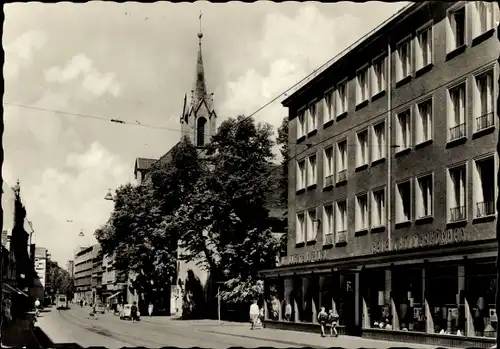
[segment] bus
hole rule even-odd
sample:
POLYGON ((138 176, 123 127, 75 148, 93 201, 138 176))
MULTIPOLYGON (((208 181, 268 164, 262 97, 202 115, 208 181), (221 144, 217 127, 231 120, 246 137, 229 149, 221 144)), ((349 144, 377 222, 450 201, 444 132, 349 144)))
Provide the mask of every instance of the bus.
POLYGON ((57 296, 56 301, 56 308, 59 309, 68 309, 68 300, 66 296, 66 295, 61 294, 57 296))

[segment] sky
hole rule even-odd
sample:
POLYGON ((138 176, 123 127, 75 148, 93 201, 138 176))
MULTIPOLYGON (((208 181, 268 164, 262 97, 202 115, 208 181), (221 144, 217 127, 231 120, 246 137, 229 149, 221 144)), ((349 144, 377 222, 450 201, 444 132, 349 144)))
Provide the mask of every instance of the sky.
MULTIPOLYGON (((193 3, 156 2, 151 4, 102 2, 45 4, 32 2, 5 5, 3 44, 5 55, 4 131, 3 142, 5 158, 2 168, 3 178, 12 187, 19 178, 22 197, 34 229, 36 245, 48 248, 53 259, 63 266, 72 259, 76 247, 96 242, 93 232, 105 223, 113 208, 113 203, 103 199, 107 192, 133 180, 133 171, 136 157, 160 158, 180 139, 180 117, 184 95, 194 84, 199 25, 198 16, 202 11, 203 55, 208 91, 213 92, 218 125, 228 118, 252 113, 360 38, 407 4, 378 2, 321 4, 316 2, 290 2, 278 4, 273 2, 211 4, 205 1, 193 3), (112 123, 101 118, 122 120, 136 125, 112 123), (138 123, 155 127, 142 127, 138 123)), ((281 98, 255 115, 256 121, 269 123, 277 129, 287 112, 280 104, 281 98)))

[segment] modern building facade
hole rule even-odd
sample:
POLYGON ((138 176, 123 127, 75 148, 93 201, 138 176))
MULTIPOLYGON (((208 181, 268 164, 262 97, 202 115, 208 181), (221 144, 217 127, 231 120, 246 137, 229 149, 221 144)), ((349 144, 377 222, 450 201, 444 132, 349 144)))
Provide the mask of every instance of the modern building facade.
POLYGON ((107 302, 111 304, 116 303, 123 303, 127 298, 126 283, 121 280, 117 270, 115 269, 114 264, 114 256, 103 256, 103 273, 102 277, 103 299, 107 302))
POLYGON ((94 268, 94 262, 95 254, 94 249, 98 249, 98 245, 95 245, 79 249, 74 258, 75 264, 75 300, 78 301, 83 300, 88 303, 92 302, 93 298, 92 280, 92 276, 94 268))
POLYGON ((74 262, 73 260, 69 260, 67 264, 67 270, 69 274, 70 277, 73 278, 74 278, 74 262))
POLYGON ((495 310, 496 270, 496 208, 498 160, 496 149, 498 130, 496 103, 498 95, 498 54, 500 46, 495 32, 499 17, 497 4, 484 2, 425 2, 409 5, 334 59, 329 66, 282 102, 289 112, 289 161, 288 248, 279 268, 262 271, 266 286, 267 326, 313 329, 320 306, 337 311, 343 331, 368 337, 419 342, 452 346, 492 346, 498 322, 495 310), (291 321, 283 321, 287 302, 292 306, 291 321), (271 317, 273 306, 277 310, 276 317, 271 317))
POLYGON ((48 260, 48 251, 46 248, 42 247, 36 247, 35 252, 35 269, 42 285, 45 288, 46 285, 48 260))

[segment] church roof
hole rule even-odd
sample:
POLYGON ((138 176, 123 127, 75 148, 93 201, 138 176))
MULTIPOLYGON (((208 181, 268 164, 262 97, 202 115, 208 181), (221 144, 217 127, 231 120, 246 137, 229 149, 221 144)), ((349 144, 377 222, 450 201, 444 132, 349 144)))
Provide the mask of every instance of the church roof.
POLYGON ((150 167, 157 161, 156 159, 144 158, 137 158, 136 160, 134 172, 135 172, 143 170, 149 170, 150 167))
POLYGON ((201 32, 197 35, 199 39, 196 66, 195 82, 193 87, 191 99, 189 107, 189 112, 194 111, 195 113, 205 100, 208 110, 213 111, 213 102, 212 97, 207 91, 203 61, 201 40, 203 36, 201 32))

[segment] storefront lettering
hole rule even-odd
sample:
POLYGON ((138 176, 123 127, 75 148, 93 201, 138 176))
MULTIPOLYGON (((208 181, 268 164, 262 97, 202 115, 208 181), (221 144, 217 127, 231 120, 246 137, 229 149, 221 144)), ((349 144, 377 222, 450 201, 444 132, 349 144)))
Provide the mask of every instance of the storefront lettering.
POLYGON ((284 257, 281 258, 281 265, 301 264, 306 263, 324 260, 327 258, 326 251, 314 251, 312 252, 308 252, 301 254, 292 255, 284 257))
POLYGON ((434 231, 415 235, 400 237, 393 239, 393 243, 390 250, 388 240, 381 240, 373 241, 372 246, 372 253, 379 253, 386 252, 391 250, 396 251, 400 250, 413 249, 421 247, 440 245, 445 245, 467 241, 467 236, 465 230, 462 228, 456 228, 447 230, 437 229, 434 231))

